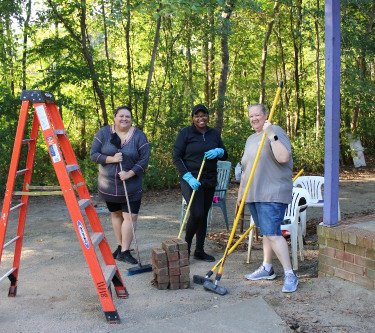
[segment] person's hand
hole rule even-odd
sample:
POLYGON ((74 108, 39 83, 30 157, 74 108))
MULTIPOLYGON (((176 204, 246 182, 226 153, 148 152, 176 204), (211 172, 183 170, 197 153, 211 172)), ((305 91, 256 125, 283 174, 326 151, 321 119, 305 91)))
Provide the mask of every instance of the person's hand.
POLYGON ((192 172, 188 172, 184 174, 182 178, 186 181, 193 190, 197 190, 201 184, 191 173, 192 172))
POLYGON ((129 171, 121 171, 118 173, 119 177, 122 181, 128 180, 130 178, 134 175, 134 171, 133 173, 130 169, 129 171))
POLYGON ((122 161, 123 160, 123 156, 121 152, 116 153, 112 158, 113 160, 113 163, 118 163, 122 161))
POLYGON ((274 131, 273 130, 272 123, 267 120, 266 120, 263 126, 263 129, 266 134, 268 138, 272 139, 275 135, 274 131))
POLYGON ((220 148, 215 148, 205 152, 204 157, 207 159, 213 159, 218 157, 222 157, 224 154, 224 149, 220 148))

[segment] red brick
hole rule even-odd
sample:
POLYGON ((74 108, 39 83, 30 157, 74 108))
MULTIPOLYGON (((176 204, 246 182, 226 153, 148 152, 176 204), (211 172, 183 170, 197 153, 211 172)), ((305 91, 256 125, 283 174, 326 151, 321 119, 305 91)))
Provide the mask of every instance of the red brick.
POLYGON ((356 245, 357 243, 357 237, 355 233, 354 232, 350 232, 352 233, 349 233, 349 243, 353 245, 356 245))
POLYGON ((178 281, 183 282, 189 282, 190 280, 190 276, 188 275, 181 275, 179 276, 180 280, 178 281))
POLYGON ((374 280, 372 279, 367 278, 369 277, 357 276, 355 275, 353 279, 353 283, 354 282, 357 284, 369 289, 374 289, 374 280))
POLYGON ((152 251, 152 258, 156 259, 154 260, 160 260, 158 261, 166 259, 166 253, 163 249, 159 248, 153 248, 152 251))
POLYGON ((179 258, 179 254, 176 250, 176 252, 167 252, 167 256, 169 261, 175 261, 177 260, 178 262, 179 258))
POLYGON ((169 289, 173 290, 177 290, 180 289, 180 283, 170 283, 169 285, 169 289))
POLYGON ((359 236, 361 237, 357 237, 357 245, 358 245, 367 249, 371 249, 372 247, 372 239, 368 238, 365 236, 359 236))
POLYGON ((375 269, 373 269, 365 268, 365 275, 369 278, 375 281, 375 269))
POLYGON ((321 254, 325 255, 326 256, 333 257, 331 258, 335 257, 335 253, 341 250, 337 250, 331 247, 326 247, 324 248, 323 248, 319 250, 321 254))
POLYGON ((180 251, 179 254, 179 258, 182 259, 189 259, 189 255, 188 250, 182 250, 184 251, 180 251))
POLYGON ((178 247, 176 243, 172 240, 167 240, 162 242, 162 248, 167 252, 174 252, 178 251, 178 247))
POLYGON ((156 275, 156 280, 158 283, 159 284, 169 283, 169 278, 171 277, 167 276, 156 275))
POLYGON ((348 262, 344 262, 343 265, 343 269, 347 270, 348 271, 356 274, 362 276, 364 275, 364 267, 356 265, 352 263, 348 262))
POLYGON ((366 251, 365 257, 366 257, 372 260, 375 260, 375 250, 369 249, 366 251))
POLYGON ((189 275, 190 273, 190 267, 188 266, 183 266, 185 267, 180 267, 180 274, 183 275, 189 275))
POLYGON ((169 275, 180 275, 180 268, 178 267, 176 268, 169 268, 169 275))
POLYGON ((346 252, 344 252, 343 256, 343 260, 351 263, 354 263, 354 255, 350 253, 346 252))
POLYGON ((338 277, 349 281, 353 281, 355 273, 354 275, 352 272, 348 272, 348 271, 337 268, 335 268, 335 273, 334 275, 338 277))
POLYGON ((342 240, 345 243, 349 243, 349 232, 346 230, 342 230, 341 234, 342 240))
POLYGON ((167 267, 168 262, 167 261, 167 260, 160 261, 153 259, 152 258, 152 263, 153 267, 157 268, 161 269, 159 268, 163 268, 167 267))
POLYGON ((153 266, 153 270, 155 274, 162 276, 167 276, 168 274, 168 269, 167 267, 163 268, 158 268, 153 266))
POLYGON ((179 268, 180 266, 178 258, 177 260, 173 261, 169 261, 168 266, 170 269, 173 268, 179 268))
POLYGON ((157 288, 160 290, 164 290, 168 289, 169 283, 169 282, 167 283, 159 283, 157 284, 157 288))
POLYGON ((330 247, 342 250, 344 250, 344 243, 342 241, 338 241, 333 239, 327 239, 327 246, 330 247))
POLYGON ((341 250, 336 249, 335 252, 335 253, 334 257, 339 260, 344 260, 344 254, 345 252, 341 250))
POLYGON ((180 259, 179 262, 180 267, 187 266, 189 265, 189 259, 187 258, 185 259, 180 259))
POLYGON ((318 263, 319 269, 319 274, 324 273, 324 275, 334 276, 334 268, 330 266, 323 263, 319 260, 319 265, 318 263))
POLYGON ((336 267, 341 268, 343 267, 343 261, 333 258, 319 254, 319 262, 321 261, 322 263, 332 267, 336 267))
POLYGON ((176 275, 171 275, 169 278, 170 283, 179 283, 180 281, 180 276, 176 275))
POLYGON ((345 244, 345 252, 346 252, 361 256, 366 256, 366 249, 361 247, 359 247, 355 245, 349 244, 345 244))
POLYGON ((181 239, 177 239, 179 238, 172 240, 177 244, 178 248, 178 251, 186 251, 188 250, 188 246, 187 242, 181 239))
POLYGON ((371 269, 375 269, 375 261, 364 257, 355 255, 354 258, 354 263, 360 266, 362 266, 371 269))

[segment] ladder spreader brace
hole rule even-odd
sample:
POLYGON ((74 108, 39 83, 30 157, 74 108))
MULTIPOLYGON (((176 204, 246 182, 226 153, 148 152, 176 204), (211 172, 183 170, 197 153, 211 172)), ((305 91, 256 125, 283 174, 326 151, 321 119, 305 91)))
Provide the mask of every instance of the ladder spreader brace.
POLYGON ((62 194, 64 198, 79 241, 93 280, 107 321, 111 323, 119 323, 120 319, 112 299, 111 286, 112 281, 118 298, 127 298, 128 294, 105 236, 104 231, 93 204, 85 181, 77 162, 76 157, 68 137, 58 108, 51 93, 38 90, 24 90, 21 95, 22 102, 6 186, 0 222, 0 264, 4 248, 14 244, 13 265, 0 279, 0 281, 7 277, 10 281, 8 297, 16 297, 22 245, 29 196, 36 193, 31 189, 46 189, 43 187, 31 186, 34 159, 39 128, 41 129, 60 187, 58 191, 53 191, 49 194, 62 194), (19 210, 17 232, 14 237, 6 241, 6 232, 10 212, 19 210), (30 106, 34 108, 29 139, 23 139, 30 106), (29 145, 24 169, 18 169, 22 145, 29 145), (22 191, 14 191, 15 181, 17 176, 23 176, 22 191), (20 196, 20 203, 11 206, 12 198, 16 195, 20 196), (97 252, 102 256, 102 266, 98 259, 97 252))

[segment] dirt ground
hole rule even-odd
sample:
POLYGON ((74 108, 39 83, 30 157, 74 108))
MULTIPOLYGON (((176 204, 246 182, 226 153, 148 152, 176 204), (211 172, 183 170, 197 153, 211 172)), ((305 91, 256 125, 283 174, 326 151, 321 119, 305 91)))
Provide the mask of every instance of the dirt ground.
MULTIPOLYGON (((9 283, 7 279, 0 282, 0 328, 2 332, 112 332, 123 331, 140 323, 148 324, 162 319, 179 317, 207 309, 235 303, 257 296, 263 297, 284 321, 287 332, 375 332, 375 292, 336 278, 318 278, 318 247, 316 243, 316 225, 321 221, 322 213, 320 209, 309 209, 308 214, 308 234, 306 238, 305 258, 297 273, 300 279, 299 291, 290 295, 281 293, 282 277, 272 281, 250 282, 242 278, 245 274, 257 268, 262 261, 261 240, 255 242, 250 263, 246 263, 246 243, 230 256, 226 263, 221 284, 229 290, 229 295, 220 296, 203 290, 202 286, 192 284, 190 289, 174 291, 160 291, 151 286, 151 272, 128 277, 126 273, 127 263, 118 264, 130 295, 128 299, 115 299, 115 304, 122 321, 120 325, 107 325, 99 301, 64 202, 61 197, 40 198, 31 198, 25 234, 20 270, 17 298, 7 298, 9 283)), ((175 238, 178 234, 181 203, 180 193, 177 189, 159 192, 152 191, 145 193, 137 229, 138 241, 144 263, 149 263, 151 249, 167 239, 175 238)), ((375 213, 375 168, 368 168, 361 171, 342 173, 340 181, 340 204, 343 218, 375 213)), ((215 209, 206 247, 207 252, 214 254, 218 260, 223 253, 225 232, 223 219, 219 209, 215 209)), ((110 244, 114 248, 115 242, 108 214, 104 212, 103 203, 97 202, 101 220, 110 244)), ((191 274, 204 275, 213 265, 191 259, 191 274)), ((228 195, 229 220, 233 221, 237 184, 231 184, 228 195)), ((1 266, 0 276, 11 267, 11 253, 5 249, 1 266)), ((276 259, 275 264, 275 273, 282 275, 282 270, 276 259)), ((12 221, 8 228, 8 235, 15 231, 12 221)))

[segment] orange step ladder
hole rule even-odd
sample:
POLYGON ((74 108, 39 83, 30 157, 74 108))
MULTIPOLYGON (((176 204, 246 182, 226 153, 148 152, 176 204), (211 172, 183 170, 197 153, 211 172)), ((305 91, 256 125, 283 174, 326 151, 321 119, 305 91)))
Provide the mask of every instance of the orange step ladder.
POLYGON ((118 298, 127 298, 128 294, 107 241, 101 224, 95 209, 83 176, 66 132, 58 108, 55 104, 53 95, 47 92, 36 90, 24 90, 21 95, 22 103, 10 166, 0 221, 0 264, 4 249, 13 244, 14 250, 12 268, 0 277, 0 281, 8 277, 10 281, 8 297, 16 297, 22 246, 29 196, 36 193, 29 190, 37 187, 30 186, 31 181, 39 127, 41 129, 54 169, 72 221, 85 258, 93 280, 107 321, 111 323, 119 323, 120 319, 112 299, 111 286, 112 282, 118 298), (19 210, 17 232, 14 237, 6 241, 6 232, 10 213, 19 210), (33 114, 29 139, 24 139, 24 134, 27 124, 29 110, 33 105, 33 114), (28 145, 25 169, 19 169, 21 150, 24 144, 28 145), (17 176, 23 176, 22 191, 14 191, 17 176), (20 194, 20 202, 12 206, 12 198, 20 194), (97 252, 102 255, 98 259, 97 252))

